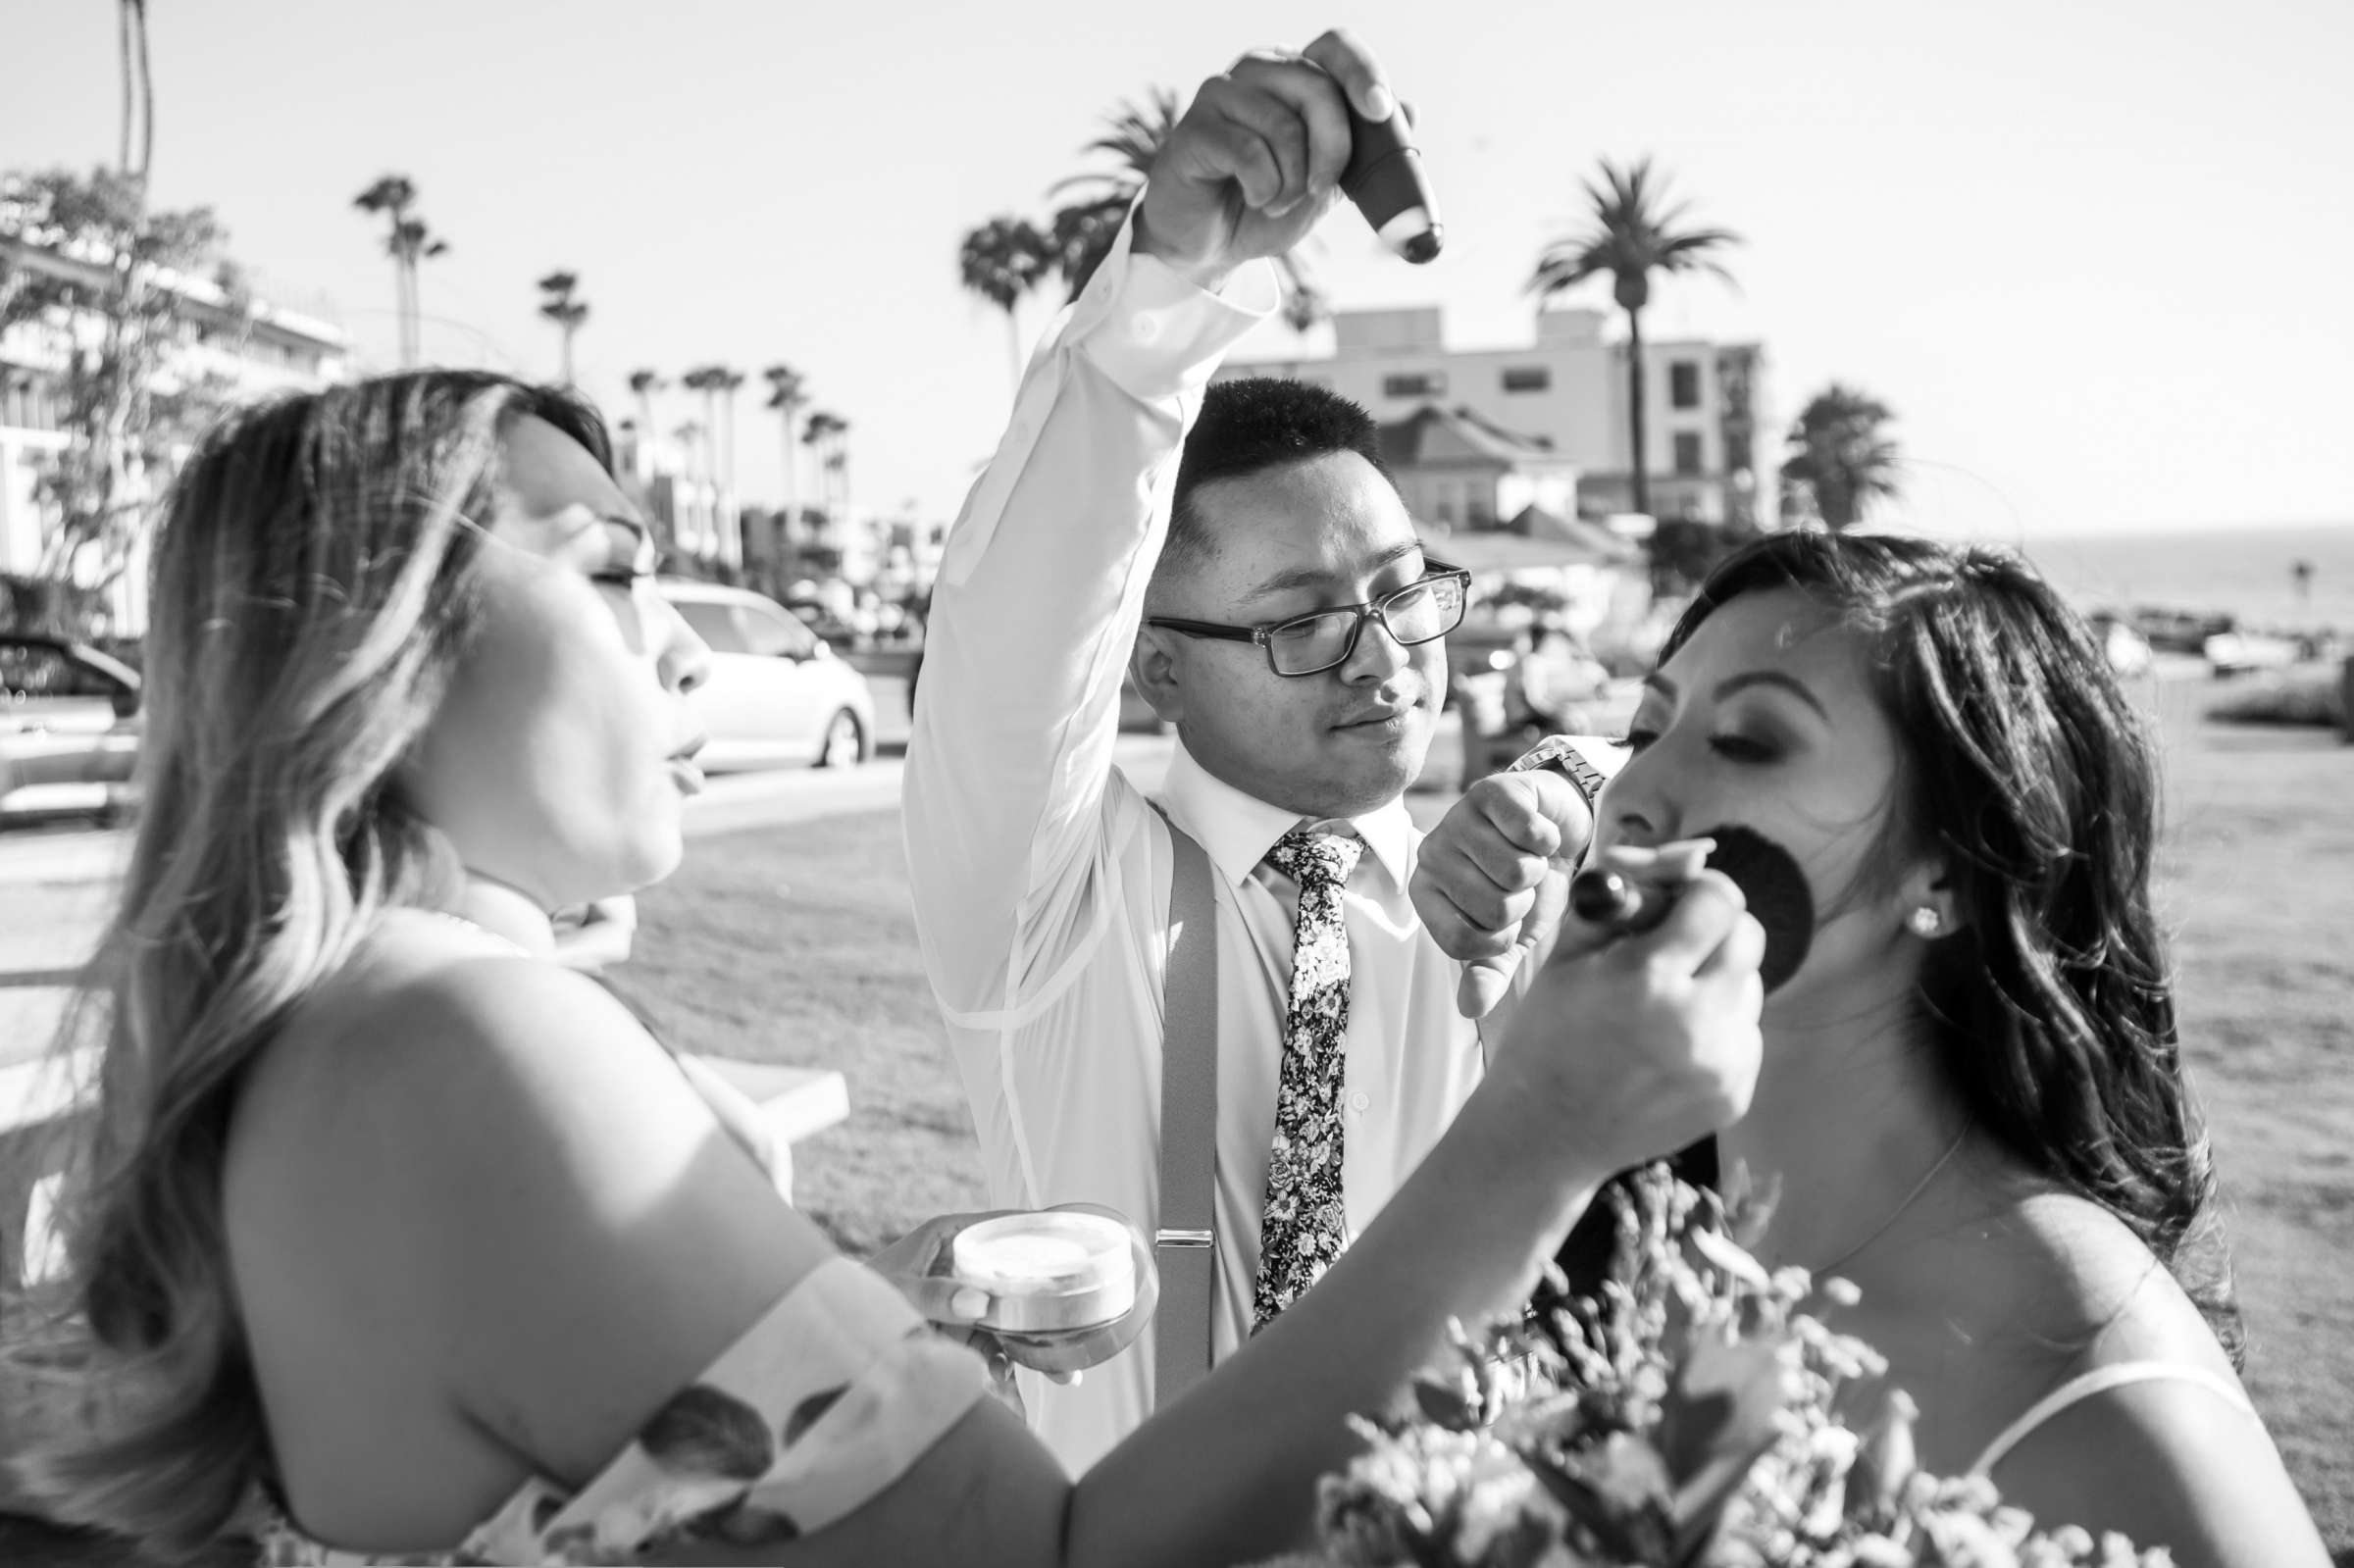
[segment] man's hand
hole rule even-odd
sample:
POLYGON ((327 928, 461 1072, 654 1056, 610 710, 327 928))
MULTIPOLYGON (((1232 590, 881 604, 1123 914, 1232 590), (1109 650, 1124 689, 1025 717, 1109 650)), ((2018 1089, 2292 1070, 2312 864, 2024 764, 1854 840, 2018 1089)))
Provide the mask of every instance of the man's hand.
POLYGON ((1254 51, 1201 87, 1152 164, 1133 241, 1137 252, 1155 256, 1199 285, 1214 291, 1245 261, 1284 254, 1297 245, 1332 206, 1352 149, 1347 105, 1376 122, 1397 111, 1397 102, 1372 55, 1345 29, 1333 29, 1296 55, 1254 51))
POLYGON ((1458 1008, 1467 1019, 1484 1017, 1506 993, 1520 963, 1532 953, 1542 955, 1556 936, 1566 902, 1568 872, 1591 836, 1594 819, 1574 785, 1556 773, 1543 769, 1485 778, 1474 783, 1422 842, 1408 893, 1426 931, 1448 956, 1467 961, 1458 988, 1458 1008))
POLYGON ((1548 1107, 1562 1139, 1598 1169, 1619 1170, 1671 1152, 1746 1115, 1760 1066, 1765 935, 1735 884, 1718 872, 1701 871, 1679 886, 1672 906, 1656 929, 1626 936, 1601 936, 1570 913, 1562 942, 1514 1015, 1489 1074, 1494 1090, 1548 1107))
POLYGON ((1046 1373, 1058 1383, 1077 1383, 1081 1372, 1126 1349, 1151 1320, 1157 1304, 1158 1275, 1151 1248, 1137 1230, 1113 1210, 1096 1204, 1074 1203, 1055 1207, 1102 1215, 1117 1221, 1129 1232, 1137 1290, 1135 1305, 1118 1320, 1084 1331, 1032 1334, 993 1330, 979 1325, 995 1305, 988 1290, 959 1282, 950 1274, 954 1237, 976 1223, 1024 1211, 1011 1210, 950 1215, 927 1220, 868 1259, 868 1265, 892 1282, 918 1311, 948 1337, 960 1340, 983 1354, 1001 1390, 1010 1390, 1010 1367, 1016 1363, 1046 1373))

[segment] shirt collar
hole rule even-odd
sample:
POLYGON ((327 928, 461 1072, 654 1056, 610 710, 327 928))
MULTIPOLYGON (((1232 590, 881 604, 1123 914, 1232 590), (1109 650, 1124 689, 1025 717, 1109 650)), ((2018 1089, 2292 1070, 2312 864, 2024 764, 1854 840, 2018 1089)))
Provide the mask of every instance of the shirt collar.
MULTIPOLYGON (((1236 886, 1249 877, 1282 836, 1308 819, 1250 795, 1208 773, 1179 741, 1175 746, 1162 790, 1163 800, 1175 821, 1197 837, 1229 886, 1236 886)), ((1405 891, 1411 867, 1414 830, 1402 797, 1369 813, 1346 820, 1384 870, 1396 890, 1405 891)))

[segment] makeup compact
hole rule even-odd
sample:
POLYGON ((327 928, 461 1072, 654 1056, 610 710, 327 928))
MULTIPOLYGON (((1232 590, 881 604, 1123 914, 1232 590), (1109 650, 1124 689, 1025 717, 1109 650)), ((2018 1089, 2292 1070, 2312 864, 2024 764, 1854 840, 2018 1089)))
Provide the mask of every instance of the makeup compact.
POLYGON ((978 1323, 989 1329, 1027 1335, 1076 1332, 1097 1328, 1124 1317, 1136 1304, 1138 1288, 1131 1232, 1116 1219, 1083 1210, 1058 1209, 1000 1216, 976 1223, 955 1236, 951 1243, 949 1273, 961 1284, 989 1292, 993 1307, 978 1323))

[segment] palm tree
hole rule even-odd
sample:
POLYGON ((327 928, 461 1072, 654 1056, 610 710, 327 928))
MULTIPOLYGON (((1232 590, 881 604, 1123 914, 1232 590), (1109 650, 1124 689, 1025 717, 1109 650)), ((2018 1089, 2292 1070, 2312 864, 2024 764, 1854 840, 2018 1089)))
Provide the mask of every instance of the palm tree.
MULTIPOLYGON (((667 386, 666 380, 654 370, 642 368, 630 373, 627 384, 636 400, 639 414, 638 427, 649 454, 656 435, 651 394, 667 386)), ((645 467, 650 468, 650 457, 645 467)))
POLYGON ((705 426, 691 418, 677 427, 672 433, 683 456, 683 477, 691 481, 684 495, 674 485, 675 542, 687 554, 699 556, 703 551, 703 495, 707 492, 694 481, 705 431, 705 426))
POLYGON ((579 327, 589 315, 589 306, 575 296, 579 279, 573 272, 557 271, 538 280, 537 286, 543 296, 538 313, 555 323, 561 333, 561 381, 566 387, 575 383, 573 342, 579 327))
POLYGON ((1809 401, 1786 437, 1791 452, 1780 471, 1784 482, 1809 488, 1823 524, 1835 531, 1847 529, 1860 522, 1873 499, 1897 497, 1901 492, 1898 475, 1902 463, 1899 446, 1881 428, 1894 417, 1889 407, 1861 391, 1833 383, 1809 401))
POLYGON ((723 421, 719 439, 721 463, 724 477, 718 504, 721 555, 731 565, 742 564, 742 544, 736 469, 737 439, 736 395, 746 379, 745 374, 723 364, 713 366, 713 383, 721 399, 723 421))
POLYGON ((151 167, 154 138, 152 82, 147 25, 146 0, 119 0, 120 58, 123 92, 119 166, 143 183, 151 167), (135 166, 131 156, 135 121, 140 152, 135 166))
POLYGON ((385 251, 395 262, 397 318, 401 363, 405 368, 416 365, 420 351, 418 271, 419 262, 446 253, 448 243, 433 234, 423 218, 411 215, 418 196, 415 184, 405 176, 387 175, 382 177, 356 198, 354 205, 365 212, 387 214, 389 226, 385 251))
POLYGON ((803 440, 820 458, 822 503, 831 514, 837 506, 847 507, 847 462, 844 439, 849 427, 847 422, 830 411, 813 411, 805 421, 803 440))
POLYGON ((783 430, 784 488, 784 511, 789 531, 793 528, 798 486, 796 450, 793 436, 797 413, 808 403, 805 379, 788 365, 780 363, 767 367, 763 373, 771 391, 764 407, 780 413, 783 430))
MULTIPOLYGON (((1075 299, 1106 256, 1160 149, 1180 119, 1183 107, 1175 90, 1153 85, 1142 105, 1124 100, 1104 116, 1105 131, 1082 147, 1082 155, 1104 154, 1112 160, 1111 168, 1085 171, 1056 181, 1048 192, 1050 199, 1070 191, 1078 194, 1055 210, 1049 228, 1054 263, 1065 283, 1067 296, 1075 299)), ((1278 258, 1287 323, 1303 333, 1329 313, 1329 301, 1295 254, 1278 258)))
POLYGON ((1050 239, 1027 221, 1011 216, 998 216, 965 234, 959 248, 960 284, 1006 313, 1012 379, 1018 391, 1022 363, 1018 319, 1018 302, 1038 285, 1053 262, 1050 239))
POLYGON ((1601 275, 1613 278, 1613 299, 1626 313, 1629 328, 1628 360, 1632 500, 1634 512, 1650 513, 1646 464, 1644 349, 1640 314, 1650 301, 1651 274, 1709 272, 1730 283, 1733 278, 1713 254, 1741 240, 1726 228, 1679 228, 1686 207, 1662 208, 1664 177, 1655 181, 1648 156, 1623 169, 1603 159, 1604 190, 1587 180, 1583 186, 1592 204, 1594 226, 1582 234, 1557 241, 1545 249, 1527 287, 1542 300, 1601 275))
POLYGON ((704 414, 699 430, 701 437, 701 473, 706 491, 712 498, 712 528, 715 544, 717 528, 717 498, 720 481, 718 459, 720 422, 718 398, 723 379, 728 373, 725 366, 713 364, 691 368, 680 378, 680 385, 702 394, 704 414))

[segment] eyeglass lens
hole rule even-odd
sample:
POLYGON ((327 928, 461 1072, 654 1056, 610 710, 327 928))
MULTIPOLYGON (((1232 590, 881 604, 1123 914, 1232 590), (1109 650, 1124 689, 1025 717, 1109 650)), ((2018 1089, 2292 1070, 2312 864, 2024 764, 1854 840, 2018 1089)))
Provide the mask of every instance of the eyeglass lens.
MULTIPOLYGON (((1331 611, 1287 623, 1268 632, 1267 646, 1277 674, 1308 675, 1341 664, 1351 653, 1362 618, 1357 610, 1331 611)), ((1464 602, 1460 580, 1449 576, 1412 583, 1374 608, 1393 638, 1405 646, 1428 641, 1451 631, 1460 621, 1464 602)))

